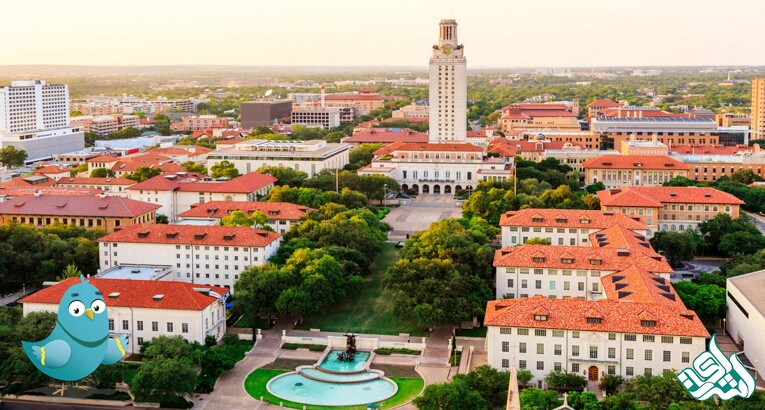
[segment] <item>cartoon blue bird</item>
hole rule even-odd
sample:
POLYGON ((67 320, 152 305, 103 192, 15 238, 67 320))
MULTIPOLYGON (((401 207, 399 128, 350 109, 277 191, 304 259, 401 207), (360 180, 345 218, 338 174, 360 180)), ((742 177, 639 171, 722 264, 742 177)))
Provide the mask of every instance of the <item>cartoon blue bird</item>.
POLYGON ((107 310, 102 294, 81 275, 81 282, 71 286, 65 292, 60 301, 56 326, 47 338, 39 342, 30 342, 22 341, 23 349, 32 362, 40 371, 53 378, 65 381, 76 381, 88 376, 101 364, 109 365, 118 362, 125 354, 128 342, 127 335, 123 334, 117 339, 109 338, 107 310))

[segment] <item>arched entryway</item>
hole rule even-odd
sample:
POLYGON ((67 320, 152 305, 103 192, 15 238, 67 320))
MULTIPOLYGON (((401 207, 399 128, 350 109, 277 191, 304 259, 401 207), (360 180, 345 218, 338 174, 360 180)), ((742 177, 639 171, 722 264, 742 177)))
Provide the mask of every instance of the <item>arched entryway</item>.
POLYGON ((426 184, 424 185, 423 185, 422 189, 422 193, 426 193, 424 194, 430 193, 430 190, 428 185, 426 184))
POLYGON ((440 185, 434 185, 433 189, 433 193, 436 194, 440 194, 441 192, 440 185))
POLYGON ((588 370, 588 380, 593 381, 597 381, 599 377, 599 370, 597 366, 590 366, 588 370))
POLYGON ((419 193, 419 188, 418 184, 413 184, 411 188, 413 190, 417 193, 419 193))
POLYGON ((401 189, 404 191, 408 190, 409 188, 407 184, 403 184, 402 186, 401 184, 401 189))
POLYGON ((467 186, 465 190, 470 193, 471 192, 473 191, 473 187, 471 186, 467 186))
POLYGON ((444 193, 447 194, 451 194, 452 192, 451 186, 450 185, 446 185, 444 188, 444 193))

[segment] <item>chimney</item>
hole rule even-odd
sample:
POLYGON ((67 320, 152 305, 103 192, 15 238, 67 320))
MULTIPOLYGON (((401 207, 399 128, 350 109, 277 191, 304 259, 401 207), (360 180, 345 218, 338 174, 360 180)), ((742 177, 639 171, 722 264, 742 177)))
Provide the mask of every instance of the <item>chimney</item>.
POLYGON ((636 134, 634 133, 633 132, 630 136, 630 144, 634 145, 635 143, 636 138, 636 134))

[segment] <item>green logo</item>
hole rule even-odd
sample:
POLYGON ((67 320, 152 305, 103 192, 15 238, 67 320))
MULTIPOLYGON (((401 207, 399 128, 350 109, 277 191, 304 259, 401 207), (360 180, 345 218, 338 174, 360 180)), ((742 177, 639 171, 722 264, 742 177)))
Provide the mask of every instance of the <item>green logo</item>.
POLYGON ((745 398, 751 397, 755 389, 755 380, 743 365, 735 353, 726 357, 716 343, 716 335, 712 335, 708 351, 703 352, 694 359, 692 368, 686 368, 676 376, 690 394, 697 400, 706 400, 712 396, 716 396, 723 401, 738 396, 745 398))

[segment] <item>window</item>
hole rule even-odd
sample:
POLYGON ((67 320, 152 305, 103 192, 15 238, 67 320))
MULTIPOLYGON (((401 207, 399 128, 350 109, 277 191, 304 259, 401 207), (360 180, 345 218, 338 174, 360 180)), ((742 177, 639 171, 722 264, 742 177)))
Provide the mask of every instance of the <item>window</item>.
POLYGON ((144 344, 144 338, 142 337, 137 337, 137 342, 139 346, 144 344))
POLYGON ((519 360, 519 369, 523 370, 527 368, 526 360, 519 360))
POLYGON ((556 288, 556 282, 554 281, 550 281, 549 284, 549 290, 555 290, 556 288))
POLYGON ((173 323, 171 322, 167 322, 167 332, 172 333, 173 331, 173 323))
POLYGON ((527 351, 527 349, 526 342, 520 342, 519 345, 519 353, 526 353, 527 351))
POLYGON ((557 355, 561 355, 562 353, 562 345, 558 344, 555 344, 554 347, 554 354, 557 355))
POLYGON ((517 333, 518 335, 527 336, 529 334, 529 330, 527 329, 525 329, 521 328, 523 329, 518 329, 517 333))
MULTIPOLYGON (((541 315, 534 315, 534 320, 537 321, 547 321, 547 315, 543 315, 539 314, 541 315)), ((535 330, 535 334, 537 331, 539 330, 535 330)))
POLYGON ((562 369, 562 364, 559 362, 554 362, 554 370, 557 371, 561 371, 562 369))
POLYGON ((598 324, 602 323, 602 318, 596 317, 587 317, 586 320, 588 324, 598 324))
POLYGON ((508 279, 507 282, 507 287, 511 288, 514 287, 514 279, 508 279))
POLYGON ((616 340, 616 334, 614 333, 609 333, 608 336, 608 340, 616 340))
POLYGON ((682 337, 679 339, 679 343, 682 344, 692 344, 692 338, 686 337, 682 337))
POLYGON ((637 340, 636 335, 632 334, 625 334, 624 336, 624 340, 627 341, 635 341, 637 340))
POLYGON ((544 344, 542 343, 538 343, 537 346, 537 354, 544 354, 544 344))
POLYGON ((580 336, 580 332, 578 331, 573 331, 572 334, 572 338, 579 338, 580 336))
POLYGON ((544 370, 544 362, 542 361, 537 361, 537 370, 544 370))
POLYGON ((612 359, 616 358, 616 349, 613 347, 609 347, 608 350, 608 358, 612 359))
POLYGON ((627 349, 626 350, 626 359, 630 360, 634 359, 634 349, 630 348, 629 348, 627 349))
POLYGON ((501 346, 502 352, 506 352, 505 353, 509 352, 509 342, 507 341, 503 341, 501 346))
POLYGON ((653 375, 652 374, 652 369, 650 368, 645 368, 644 371, 644 375, 649 376, 653 375))
POLYGON ((182 323, 182 333, 188 333, 188 323, 184 323, 186 322, 182 323))
POLYGON ((673 343, 673 336, 661 336, 661 343, 673 343))
POLYGON ((137 324, 137 330, 142 331, 143 331, 143 321, 137 321, 136 326, 137 324))
POLYGON ((666 362, 670 362, 671 360, 671 351, 663 351, 663 361, 666 362))
POLYGON ((128 320, 122 320, 122 330, 128 330, 129 326, 129 324, 128 320))
POLYGON ((682 364, 683 363, 689 363, 690 361, 690 356, 689 352, 682 352, 681 357, 682 364))
POLYGON ((598 348, 595 346, 590 346, 589 351, 589 357, 592 359, 597 359, 598 357, 598 348))
POLYGON ((512 328, 508 327, 500 327, 500 334, 511 334, 511 332, 512 328))
POLYGON ((158 322, 154 321, 152 323, 152 331, 157 332, 158 330, 158 322))
POLYGON ((553 330, 552 333, 553 337, 563 337, 564 335, 564 331, 560 330, 553 330))
POLYGON ((509 368, 509 359, 502 359, 501 364, 502 368, 509 368))
POLYGON ((652 335, 643 335, 643 342, 648 342, 652 343, 655 341, 655 337, 652 335))
POLYGON ((577 363, 573 363, 572 366, 572 373, 578 373, 580 370, 580 365, 577 363))
POLYGON ((114 331, 114 319, 108 319, 108 327, 109 331, 114 331))
POLYGON ((535 336, 542 336, 543 338, 547 334, 545 329, 535 329, 535 336))
POLYGON ((634 368, 632 367, 626 367, 625 372, 626 376, 633 376, 634 374, 634 368))
POLYGON ((578 357, 580 352, 579 350, 579 346, 577 345, 572 345, 572 356, 577 357, 578 357))
POLYGON ((645 350, 644 359, 649 361, 652 360, 652 350, 645 350))
POLYGON ((540 280, 536 280, 535 283, 535 289, 541 289, 542 287, 542 281, 540 280))

